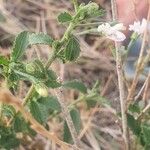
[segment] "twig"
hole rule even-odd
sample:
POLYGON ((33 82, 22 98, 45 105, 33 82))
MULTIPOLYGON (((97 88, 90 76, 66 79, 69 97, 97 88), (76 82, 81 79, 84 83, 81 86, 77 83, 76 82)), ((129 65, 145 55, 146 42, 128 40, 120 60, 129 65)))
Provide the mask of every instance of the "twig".
MULTIPOLYGON (((138 82, 139 74, 140 76, 141 71, 143 68, 142 69, 143 65, 142 66, 143 62, 143 56, 145 44, 146 39, 147 35, 147 28, 144 32, 144 36, 143 37, 141 49, 137 65, 134 78, 130 89, 129 92, 128 96, 127 97, 127 102, 129 103, 128 106, 133 98, 134 93, 136 86, 138 82)), ((149 21, 150 17, 150 5, 149 3, 149 8, 148 12, 147 21, 149 21)))
POLYGON ((20 111, 25 119, 31 123, 31 128, 37 132, 45 137, 49 138, 48 139, 53 141, 59 145, 63 147, 64 150, 69 149, 67 148, 72 147, 71 145, 64 142, 58 139, 54 134, 49 132, 40 124, 33 118, 29 112, 27 112, 21 104, 19 99, 14 96, 7 90, 0 90, 0 98, 1 102, 11 105, 13 105, 16 109, 16 110, 20 111))
MULTIPOLYGON (((124 88, 123 75, 122 68, 121 55, 119 50, 119 46, 115 41, 116 57, 116 65, 118 78, 119 92, 120 100, 121 110, 122 120, 123 136, 125 142, 126 150, 130 149, 129 148, 128 130, 127 121, 126 109, 125 96, 124 88)), ((112 14, 113 20, 114 22, 117 18, 116 0, 115 2, 115 0, 111 0, 112 14)))
POLYGON ((146 102, 148 90, 149 86, 150 74, 149 74, 147 78, 147 82, 145 87, 142 100, 144 101, 144 105, 146 106, 147 104, 147 100, 146 102))
POLYGON ((136 102, 142 93, 147 83, 148 79, 148 77, 147 77, 143 85, 138 93, 135 97, 134 100, 134 104, 136 102))
POLYGON ((62 87, 57 90, 55 90, 56 95, 61 106, 63 117, 64 117, 66 121, 72 137, 75 145, 77 146, 75 147, 79 146, 79 142, 80 144, 76 130, 73 123, 72 119, 70 115, 69 110, 66 104, 63 93, 63 89, 62 87))
POLYGON ((137 118, 137 120, 141 120, 143 118, 144 114, 148 112, 150 108, 150 102, 142 111, 137 118))
POLYGON ((77 12, 78 8, 78 4, 77 0, 72 0, 72 2, 74 5, 75 12, 77 12))

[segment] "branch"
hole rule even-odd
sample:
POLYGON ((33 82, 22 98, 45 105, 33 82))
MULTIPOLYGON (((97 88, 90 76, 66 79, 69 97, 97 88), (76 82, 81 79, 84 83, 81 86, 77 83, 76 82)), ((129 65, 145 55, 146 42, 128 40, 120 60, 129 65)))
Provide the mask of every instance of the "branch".
MULTIPOLYGON (((116 57, 116 64, 118 79, 119 91, 120 103, 121 107, 122 123, 123 133, 123 137, 125 142, 126 150, 130 149, 129 148, 128 130, 127 121, 126 107, 125 98, 124 85, 122 67, 121 55, 119 50, 119 46, 115 41, 116 57)), ((117 18, 117 13, 116 2, 115 0, 111 0, 112 12, 113 20, 114 22, 117 18)))
POLYGON ((31 128, 37 132, 50 140, 54 141, 56 143, 61 146, 62 146, 63 150, 69 150, 69 147, 74 149, 75 150, 80 150, 76 147, 71 145, 64 142, 60 140, 52 133, 51 133, 48 131, 40 124, 34 119, 30 113, 26 111, 22 105, 21 106, 20 100, 10 93, 10 91, 6 90, 0 90, 0 98, 1 102, 11 105, 18 111, 20 111, 25 119, 31 123, 31 128))

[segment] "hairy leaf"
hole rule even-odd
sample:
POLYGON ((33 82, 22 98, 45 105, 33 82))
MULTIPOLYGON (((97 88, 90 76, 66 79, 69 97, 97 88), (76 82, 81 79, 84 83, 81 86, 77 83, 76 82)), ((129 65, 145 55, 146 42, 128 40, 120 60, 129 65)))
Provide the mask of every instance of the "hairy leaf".
POLYGON ((64 13, 59 14, 58 19, 59 22, 61 23, 68 22, 72 20, 72 16, 67 12, 62 12, 64 13))
POLYGON ((66 46, 65 51, 65 56, 66 60, 70 61, 74 61, 79 57, 80 51, 80 47, 79 43, 75 37, 73 36, 71 37, 70 38, 66 46))
POLYGON ((25 31, 24 31, 20 33, 16 38, 13 44, 13 47, 11 57, 12 61, 17 61, 24 53, 26 49, 29 44, 29 32, 25 31))
POLYGON ((63 87, 68 88, 74 89, 79 91, 83 93, 87 93, 87 89, 85 85, 81 82, 77 80, 72 80, 74 81, 69 81, 64 83, 63 86, 63 87))
MULTIPOLYGON (((80 115, 79 111, 75 108, 71 110, 70 113, 74 126, 77 132, 78 134, 81 128, 81 122, 80 115)), ((64 124, 64 141, 68 143, 72 143, 73 141, 72 142, 72 137, 70 131, 66 122, 64 124)))
POLYGON ((31 33, 29 36, 29 43, 30 45, 39 44, 51 45, 53 41, 51 37, 49 35, 42 33, 31 33))
POLYGON ((133 115, 127 114, 127 122, 129 127, 136 136, 139 136, 141 132, 141 125, 139 121, 138 120, 134 120, 136 119, 132 116, 133 115))

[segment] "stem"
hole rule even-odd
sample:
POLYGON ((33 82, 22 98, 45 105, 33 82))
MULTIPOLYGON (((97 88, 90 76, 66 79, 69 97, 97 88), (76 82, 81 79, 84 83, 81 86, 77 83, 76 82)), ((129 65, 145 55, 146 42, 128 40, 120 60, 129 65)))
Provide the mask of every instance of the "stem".
MULTIPOLYGON (((64 99, 63 98, 63 93, 62 95, 63 89, 61 88, 57 91, 56 95, 58 96, 58 99, 62 109, 63 117, 64 117, 66 121, 71 134, 74 142, 75 147, 72 149, 78 149, 79 144, 78 135, 75 128, 71 117, 70 114, 69 110, 66 104, 64 99)), ((73 29, 75 28, 76 24, 74 21, 74 20, 71 21, 69 25, 61 40, 60 39, 60 44, 59 51, 61 48, 64 44, 64 43, 69 37, 73 29)), ((53 62, 56 58, 57 56, 58 48, 56 48, 53 53, 48 60, 45 65, 45 69, 48 69, 53 62)), ((32 84, 31 88, 30 88, 28 93, 24 100, 24 106, 28 101, 30 97, 31 99, 31 97, 35 90, 33 85, 32 84)), ((77 10, 77 2, 78 1, 74 0, 75 7, 77 10)))
POLYGON ((66 102, 63 95, 63 88, 59 88, 56 92, 57 97, 59 102, 61 106, 63 117, 64 117, 66 121, 71 134, 72 138, 74 142, 74 144, 77 148, 79 145, 78 135, 75 128, 71 117, 70 114, 69 110, 66 104, 66 102))
MULTIPOLYGON (((119 50, 119 46, 115 41, 116 55, 116 64, 118 79, 119 91, 120 103, 121 107, 122 123, 123 133, 123 137, 125 142, 126 150, 130 149, 129 148, 128 130, 127 121, 126 107, 125 98, 124 86, 123 77, 122 66, 121 55, 119 50)), ((113 16, 113 20, 114 22, 117 18, 116 0, 111 0, 112 12, 113 16)))
POLYGON ((77 150, 78 148, 66 143, 58 139, 55 135, 56 134, 51 133, 45 129, 42 125, 35 120, 29 112, 27 112, 20 102, 20 100, 18 99, 8 91, 6 90, 0 90, 0 98, 1 102, 8 104, 13 105, 15 109, 20 111, 25 119, 31 123, 31 128, 37 132, 50 140, 54 141, 55 142, 59 145, 62 146, 63 150, 69 150, 69 147, 74 149, 77 150))
MULTIPOLYGON (((66 38, 68 38, 71 32, 75 26, 74 23, 71 22, 68 27, 61 40, 60 41, 61 45, 62 44, 65 42, 66 38)), ((45 69, 48 69, 56 58, 57 54, 56 51, 58 50, 55 50, 55 52, 53 52, 51 56, 49 58, 45 65, 45 69)), ((25 98, 24 99, 23 105, 26 105, 29 99, 29 97, 30 99, 32 95, 35 91, 33 84, 32 85, 29 90, 25 98)))
POLYGON ((78 4, 77 0, 72 0, 72 2, 74 6, 75 12, 79 11, 78 10, 78 4))

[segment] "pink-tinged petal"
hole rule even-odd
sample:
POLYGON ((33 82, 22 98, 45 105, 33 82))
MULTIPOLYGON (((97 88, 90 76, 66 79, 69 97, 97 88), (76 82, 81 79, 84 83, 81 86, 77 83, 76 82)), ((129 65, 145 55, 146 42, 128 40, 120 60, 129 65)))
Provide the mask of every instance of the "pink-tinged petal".
POLYGON ((121 30, 125 30, 127 28, 122 24, 124 23, 119 23, 117 24, 112 27, 114 30, 119 30, 117 31, 121 30))
POLYGON ((116 31, 111 34, 106 36, 108 38, 112 40, 117 42, 121 42, 125 40, 126 38, 126 37, 123 33, 119 31, 116 31))

